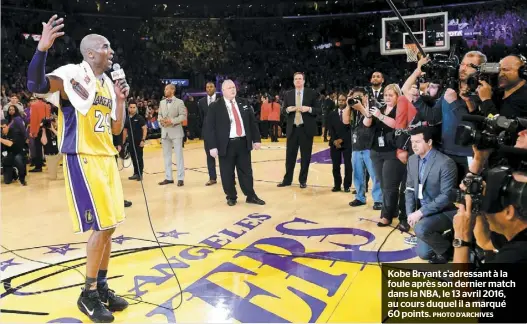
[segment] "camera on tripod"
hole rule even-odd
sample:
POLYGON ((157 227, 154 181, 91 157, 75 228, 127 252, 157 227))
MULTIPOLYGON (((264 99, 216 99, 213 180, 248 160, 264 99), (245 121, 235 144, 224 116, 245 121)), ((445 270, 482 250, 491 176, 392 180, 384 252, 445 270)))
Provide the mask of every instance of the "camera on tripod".
POLYGON ((478 96, 477 89, 480 85, 479 81, 484 81, 490 84, 494 89, 497 83, 495 78, 497 77, 500 71, 499 63, 485 63, 479 66, 471 65, 477 71, 469 76, 467 80, 467 89, 464 94, 466 96, 478 96))
POLYGON ((457 126, 455 144, 463 146, 470 146, 475 145, 479 150, 492 149, 496 149, 503 145, 510 146, 514 146, 514 141, 518 132, 526 128, 527 128, 527 119, 521 118, 509 119, 503 116, 487 117, 472 115, 466 115, 462 117, 462 121, 469 121, 477 123, 478 126, 474 128, 466 125, 461 125, 457 126))

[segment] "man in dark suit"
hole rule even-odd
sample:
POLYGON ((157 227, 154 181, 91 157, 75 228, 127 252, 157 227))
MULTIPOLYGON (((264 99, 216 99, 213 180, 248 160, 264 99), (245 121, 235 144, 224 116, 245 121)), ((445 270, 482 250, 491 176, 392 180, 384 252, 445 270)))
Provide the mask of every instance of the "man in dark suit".
POLYGON ((317 132, 316 116, 321 114, 321 110, 317 103, 318 94, 312 89, 304 88, 305 80, 305 74, 297 71, 294 75, 294 83, 295 89, 286 93, 283 106, 287 114, 287 130, 286 171, 283 180, 277 187, 291 186, 297 156, 299 147, 301 154, 301 168, 299 178, 300 188, 306 188, 307 177, 311 158, 313 139, 317 132))
POLYGON ((382 103, 384 102, 384 89, 383 85, 385 80, 384 79, 383 73, 379 72, 380 71, 376 71, 372 74, 370 82, 371 86, 368 90, 368 97, 373 98, 379 102, 382 103))
MULTIPOLYGON (((198 109, 202 123, 201 128, 202 129, 201 136, 203 138, 205 138, 205 131, 207 126, 206 121, 207 114, 212 103, 216 102, 221 96, 218 94, 216 94, 216 88, 214 82, 208 82, 206 85, 206 90, 207 96, 202 98, 198 102, 198 109)), ((211 157, 209 152, 210 148, 207 146, 207 142, 205 141, 204 145, 207 157, 207 164, 209 176, 209 180, 206 184, 206 187, 217 183, 216 165, 215 158, 211 157)))
POLYGON ((237 201, 237 194, 234 179, 234 172, 236 167, 242 191, 247 198, 245 202, 260 205, 266 204, 263 200, 259 199, 253 188, 253 179, 251 161, 251 149, 261 149, 261 138, 257 121, 253 110, 246 100, 236 98, 236 87, 233 81, 226 79, 222 85, 223 99, 213 102, 207 114, 205 133, 205 141, 212 157, 219 157, 219 161, 222 184, 229 206, 234 206, 237 201))
POLYGON ((343 114, 347 104, 347 97, 341 93, 338 98, 338 109, 330 112, 327 118, 327 123, 330 136, 329 144, 331 157, 333 168, 334 187, 331 191, 336 192, 341 191, 342 179, 340 168, 342 159, 344 159, 345 170, 344 187, 345 192, 350 192, 350 188, 352 183, 352 170, 351 131, 350 125, 345 125, 343 122, 343 114))

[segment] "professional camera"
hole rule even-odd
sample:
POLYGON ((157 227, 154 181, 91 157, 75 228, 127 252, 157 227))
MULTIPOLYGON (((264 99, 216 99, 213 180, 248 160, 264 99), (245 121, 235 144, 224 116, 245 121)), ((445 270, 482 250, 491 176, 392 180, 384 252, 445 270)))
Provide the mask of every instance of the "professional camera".
POLYGON ((353 97, 349 99, 348 98, 347 104, 351 107, 356 104, 361 103, 362 103, 363 96, 361 95, 357 95, 353 97))
POLYGON ((517 133, 523 129, 527 128, 527 119, 521 118, 509 119, 503 116, 487 117, 472 115, 466 115, 462 117, 462 121, 470 121, 476 123, 476 127, 472 127, 465 125, 461 125, 457 126, 455 144, 463 146, 470 146, 475 145, 478 149, 482 150, 494 148, 498 148, 503 145, 513 146, 517 133))
POLYGON ((463 182, 467 188, 465 191, 459 190, 453 190, 451 198, 454 202, 465 204, 465 195, 470 195, 472 199, 472 212, 475 213, 481 212, 493 214, 501 211, 509 205, 513 205, 522 209, 527 208, 527 183, 516 181, 513 177, 513 171, 510 167, 504 166, 500 166, 491 169, 485 172, 483 177, 479 176, 468 177, 463 180, 463 182), (483 181, 485 181, 485 185, 483 188, 483 181))
POLYGON ((472 64, 471 66, 476 69, 476 72, 469 76, 467 80, 467 89, 464 94, 466 96, 478 96, 477 89, 480 85, 479 81, 484 81, 488 83, 494 88, 497 83, 497 77, 499 73, 500 69, 499 63, 485 63, 479 66, 477 66, 472 64))
POLYGON ((482 176, 471 175, 473 176, 467 176, 462 182, 466 189, 464 190, 456 189, 452 190, 451 195, 451 201, 456 203, 465 204, 465 195, 470 195, 472 199, 472 206, 473 212, 477 212, 480 210, 483 199, 483 193, 484 189, 483 182, 484 180, 482 176))
POLYGON ((458 89, 459 67, 459 59, 457 56, 453 55, 448 56, 444 54, 434 54, 433 59, 426 64, 421 67, 421 71, 425 73, 425 80, 440 84, 443 89, 451 88, 452 89, 458 89))

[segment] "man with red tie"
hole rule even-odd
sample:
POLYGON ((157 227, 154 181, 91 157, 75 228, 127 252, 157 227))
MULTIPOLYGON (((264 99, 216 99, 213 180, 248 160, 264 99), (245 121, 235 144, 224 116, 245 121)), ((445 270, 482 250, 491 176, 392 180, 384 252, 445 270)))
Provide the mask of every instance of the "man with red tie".
POLYGON ((251 149, 261 149, 261 139, 258 124, 253 109, 247 101, 236 97, 236 87, 233 81, 225 80, 222 85, 223 98, 212 103, 206 117, 207 127, 204 132, 206 147, 210 148, 210 154, 214 159, 218 156, 222 183, 228 206, 234 206, 237 202, 237 195, 234 172, 236 168, 242 193, 247 197, 246 202, 261 205, 266 204, 256 194, 253 188, 253 180, 251 160, 251 149))

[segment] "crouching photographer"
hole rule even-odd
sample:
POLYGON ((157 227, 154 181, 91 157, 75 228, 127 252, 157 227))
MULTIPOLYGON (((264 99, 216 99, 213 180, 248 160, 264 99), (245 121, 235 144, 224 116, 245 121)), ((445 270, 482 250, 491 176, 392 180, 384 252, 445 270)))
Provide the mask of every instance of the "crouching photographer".
POLYGON ((27 174, 26 165, 26 158, 27 152, 25 148, 25 135, 18 131, 16 127, 11 127, 7 120, 1 120, 1 135, 0 142, 2 150, 1 157, 1 162, 3 170, 4 182, 5 184, 9 184, 18 179, 23 186, 28 185, 25 179, 27 174))
POLYGON ((463 201, 454 217, 454 242, 454 263, 458 269, 471 272, 470 279, 465 278, 460 280, 478 281, 467 287, 476 287, 483 301, 479 314, 487 314, 479 318, 479 322, 506 323, 525 323, 527 319, 527 313, 521 311, 524 306, 523 298, 516 298, 518 294, 522 293, 526 290, 525 269, 522 264, 527 264, 527 175, 512 171, 508 167, 497 167, 488 171, 484 177, 475 177, 470 180, 466 181, 467 188, 465 196, 460 195, 458 201, 463 201), (489 245, 491 241, 490 233, 495 233, 505 238, 499 247, 490 246, 496 250, 494 254, 485 258, 484 263, 476 264, 471 264, 470 255, 470 248, 475 243, 479 246, 489 245))
POLYGON ((492 256, 485 259, 485 263, 527 263, 527 176, 504 167, 498 167, 488 171, 485 177, 486 181, 483 181, 483 177, 475 177, 466 182, 469 186, 465 191, 466 195, 458 197, 458 202, 462 202, 459 206, 458 212, 454 217, 454 263, 470 263, 470 249, 475 238, 478 246, 486 246, 490 238, 490 233, 484 231, 480 228, 475 227, 478 222, 480 227, 487 227, 493 232, 503 235, 507 240, 500 246, 495 248, 496 253, 492 256))
MULTIPOLYGON (((502 116, 487 118, 477 116, 481 119, 476 124, 476 129, 469 129, 461 125, 456 133, 460 144, 465 145, 472 145, 474 153, 474 159, 470 166, 470 171, 465 177, 460 187, 463 192, 469 194, 472 206, 476 197, 476 208, 471 208, 478 211, 480 206, 484 207, 483 211, 489 214, 488 208, 493 207, 492 213, 503 212, 506 208, 505 201, 511 197, 524 206, 517 214, 525 213, 525 205, 527 205, 527 198, 526 193, 518 190, 525 188, 517 183, 527 182, 527 119, 518 118, 508 119, 502 116), (483 197, 481 193, 483 180, 485 180, 487 189, 483 197), (489 159, 493 151, 495 158, 489 159), (486 165, 488 171, 481 172, 486 165), (512 189, 512 192, 502 191, 512 189), (515 142, 511 141, 515 136, 515 142), (497 193, 496 190, 503 190, 497 193)), ((475 217, 474 234, 479 247, 487 251, 499 251, 511 238, 492 227, 486 218, 475 217)), ((464 202, 462 198, 458 197, 457 201, 464 202)), ((465 208, 470 212, 470 208, 465 208)))

